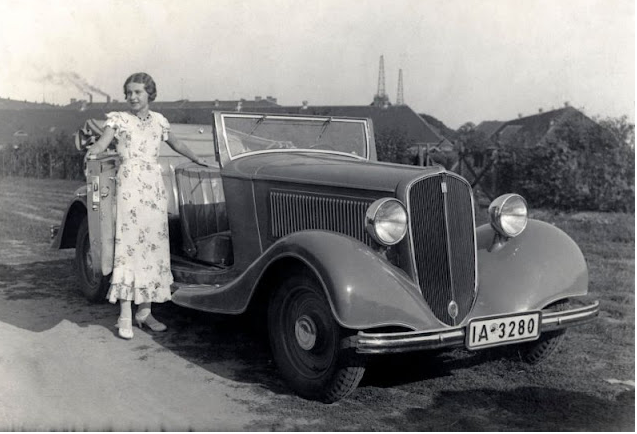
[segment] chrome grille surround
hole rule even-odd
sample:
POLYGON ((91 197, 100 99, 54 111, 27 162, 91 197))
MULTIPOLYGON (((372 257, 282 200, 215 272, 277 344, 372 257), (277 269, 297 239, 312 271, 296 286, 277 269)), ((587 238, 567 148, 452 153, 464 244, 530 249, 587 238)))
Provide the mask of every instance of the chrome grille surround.
POLYGON ((270 196, 271 236, 275 238, 281 238, 291 233, 303 230, 326 230, 346 234, 368 245, 372 246, 372 239, 365 227, 365 213, 374 200, 340 196, 278 190, 270 190, 270 196))
POLYGON ((422 292, 424 298, 438 319, 448 325, 458 325, 467 315, 475 302, 477 287, 477 250, 475 232, 474 202, 470 184, 462 178, 452 173, 443 172, 416 179, 407 186, 406 199, 409 216, 410 233, 410 245, 412 252, 414 276, 422 292), (457 304, 457 317, 451 317, 449 308, 452 301, 457 304))

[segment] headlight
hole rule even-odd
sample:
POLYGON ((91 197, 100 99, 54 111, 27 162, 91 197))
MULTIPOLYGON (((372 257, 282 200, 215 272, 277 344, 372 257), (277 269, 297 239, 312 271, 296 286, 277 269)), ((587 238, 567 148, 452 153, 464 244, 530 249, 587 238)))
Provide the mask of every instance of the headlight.
POLYGON ((401 241, 405 235, 407 230, 407 212, 401 202, 392 198, 383 198, 375 201, 368 209, 366 215, 366 229, 375 241, 386 246, 394 245, 401 241))
POLYGON ((488 210, 493 228, 502 235, 508 238, 515 237, 524 231, 528 221, 527 212, 527 204, 522 196, 515 194, 505 194, 495 199, 490 205, 488 210))

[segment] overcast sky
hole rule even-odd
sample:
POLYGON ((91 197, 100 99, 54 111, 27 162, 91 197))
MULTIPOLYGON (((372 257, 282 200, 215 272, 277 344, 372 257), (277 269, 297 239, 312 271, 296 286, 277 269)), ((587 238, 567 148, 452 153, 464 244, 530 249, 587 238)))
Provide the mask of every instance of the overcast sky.
MULTIPOLYGON (((396 101, 399 68, 403 70, 404 101, 417 112, 432 115, 454 129, 466 121, 502 120, 562 107, 565 101, 593 116, 628 116, 634 123, 635 101, 635 0, 210 0, 0 0, 0 97, 59 104, 86 97, 67 80, 71 72, 94 88, 122 101, 122 83, 131 72, 148 71, 158 83, 158 100, 222 100, 274 96, 280 105, 300 105, 304 99, 315 105, 369 105, 378 89, 379 57, 384 54, 385 89, 392 103, 396 101)), ((94 91, 94 101, 105 101, 105 97, 94 91)))

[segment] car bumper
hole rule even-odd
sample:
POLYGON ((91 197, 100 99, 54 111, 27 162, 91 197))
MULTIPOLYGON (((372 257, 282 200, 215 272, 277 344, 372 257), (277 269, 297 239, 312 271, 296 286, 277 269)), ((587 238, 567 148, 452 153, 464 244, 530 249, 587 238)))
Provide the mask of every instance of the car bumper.
MULTIPOLYGON (((360 332, 351 338, 350 346, 355 348, 357 353, 370 354, 396 353, 465 346, 466 326, 446 328, 442 330, 393 333, 372 333, 360 332)), ((542 311, 541 322, 541 333, 549 332, 583 324, 593 320, 599 313, 599 302, 597 301, 592 304, 583 307, 560 311, 542 311)))

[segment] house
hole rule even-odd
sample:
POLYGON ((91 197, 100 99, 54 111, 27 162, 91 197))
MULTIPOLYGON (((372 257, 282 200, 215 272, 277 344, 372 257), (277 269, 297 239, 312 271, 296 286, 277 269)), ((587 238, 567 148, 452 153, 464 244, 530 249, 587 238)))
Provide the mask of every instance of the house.
POLYGON ((503 145, 511 145, 527 147, 533 147, 549 134, 551 130, 569 120, 578 118, 592 125, 597 123, 578 110, 569 106, 566 107, 516 119, 504 122, 492 121, 483 122, 475 128, 484 131, 496 144, 503 145))

